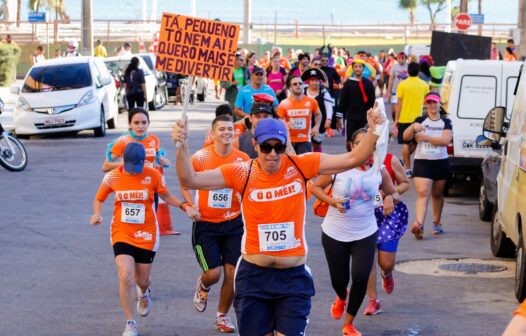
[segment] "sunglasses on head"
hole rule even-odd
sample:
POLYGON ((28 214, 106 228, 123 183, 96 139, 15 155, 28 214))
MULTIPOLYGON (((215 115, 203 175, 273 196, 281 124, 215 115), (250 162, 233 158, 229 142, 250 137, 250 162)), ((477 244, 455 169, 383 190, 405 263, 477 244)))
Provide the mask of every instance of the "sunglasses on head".
POLYGON ((275 153, 278 154, 283 154, 285 151, 287 147, 285 144, 279 143, 272 145, 268 143, 261 143, 263 144, 259 144, 260 149, 262 153, 266 154, 270 154, 274 148, 275 153))

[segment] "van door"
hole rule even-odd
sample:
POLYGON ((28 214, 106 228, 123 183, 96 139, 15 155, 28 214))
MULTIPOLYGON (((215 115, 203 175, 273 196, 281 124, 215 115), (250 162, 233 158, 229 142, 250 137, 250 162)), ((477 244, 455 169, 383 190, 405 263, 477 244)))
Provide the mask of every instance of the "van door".
POLYGON ((517 82, 521 64, 521 62, 502 62, 502 83, 501 88, 502 92, 501 96, 502 98, 500 106, 505 106, 507 114, 506 117, 506 121, 510 121, 513 106, 514 98, 515 100, 514 90, 517 82))
POLYGON ((501 78, 501 62, 467 61, 457 63, 457 72, 454 76, 459 91, 458 96, 458 104, 456 104, 456 110, 454 110, 453 101, 450 100, 449 113, 457 115, 453 122, 453 137, 455 157, 476 158, 483 158, 489 150, 488 147, 478 145, 475 141, 476 137, 480 132, 485 116, 493 107, 497 106, 501 99, 501 91, 499 82, 501 78))
POLYGON ((520 208, 524 210, 525 206, 524 195, 526 183, 525 173, 526 169, 526 77, 524 68, 513 105, 510 124, 506 138, 506 143, 503 148, 503 154, 501 166, 501 170, 498 177, 498 192, 499 210, 503 225, 507 227, 506 231, 509 235, 516 245, 518 241, 517 230, 511 230, 515 225, 520 208))

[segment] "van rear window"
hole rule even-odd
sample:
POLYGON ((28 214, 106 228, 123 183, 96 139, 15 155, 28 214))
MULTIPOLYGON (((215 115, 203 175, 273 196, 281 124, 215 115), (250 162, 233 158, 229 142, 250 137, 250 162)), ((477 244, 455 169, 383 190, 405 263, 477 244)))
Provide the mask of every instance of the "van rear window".
POLYGON ((88 63, 80 63, 78 64, 67 64, 51 66, 36 67, 32 69, 26 78, 21 92, 44 92, 65 90, 78 89, 91 86, 92 80, 90 70, 88 63))
POLYGON ((486 76, 464 75, 461 80, 461 85, 457 115, 460 119, 484 119, 489 110, 496 106, 497 102, 497 78, 493 76, 486 76))

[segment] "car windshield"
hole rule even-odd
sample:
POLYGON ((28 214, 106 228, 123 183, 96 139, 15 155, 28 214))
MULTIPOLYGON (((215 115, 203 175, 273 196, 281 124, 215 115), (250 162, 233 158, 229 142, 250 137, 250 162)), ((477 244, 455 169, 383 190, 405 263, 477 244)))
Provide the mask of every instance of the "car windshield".
POLYGON ((88 63, 81 63, 79 64, 68 64, 49 66, 36 67, 32 69, 26 78, 21 92, 43 92, 67 90, 78 89, 91 86, 92 84, 92 79, 88 63))
MULTIPOLYGON (((105 61, 105 63, 108 68, 113 75, 124 75, 126 69, 130 63, 130 60, 115 60, 113 61, 105 61)), ((147 67, 145 66, 143 62, 139 62, 139 68, 143 70, 145 76, 151 74, 151 73, 147 67)))
POLYGON ((141 57, 145 62, 150 70, 153 71, 154 69, 154 65, 150 56, 146 55, 141 55, 141 57))

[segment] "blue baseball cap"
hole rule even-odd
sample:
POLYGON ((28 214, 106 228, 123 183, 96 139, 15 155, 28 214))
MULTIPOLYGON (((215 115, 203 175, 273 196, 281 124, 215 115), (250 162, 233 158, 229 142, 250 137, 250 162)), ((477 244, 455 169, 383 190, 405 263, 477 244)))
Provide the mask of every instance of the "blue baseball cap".
POLYGON ((287 140, 287 131, 285 125, 279 120, 271 118, 266 118, 268 119, 263 119, 258 122, 254 132, 254 137, 259 144, 263 143, 270 139, 275 139, 281 141, 284 145, 287 140))
POLYGON ((127 144, 125 148, 123 156, 124 164, 124 170, 129 173, 139 174, 142 173, 144 167, 144 163, 146 155, 144 147, 142 144, 136 142, 132 142, 127 144))

